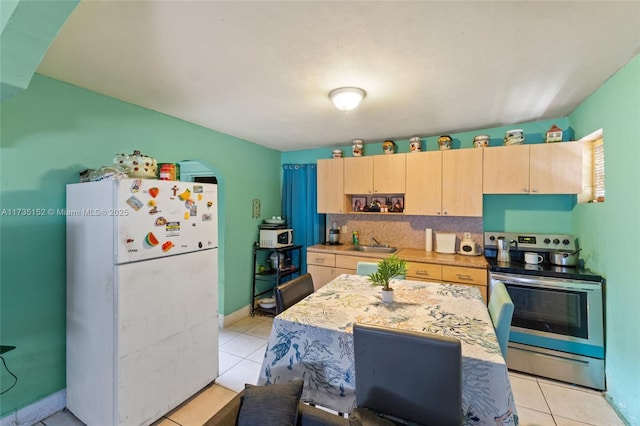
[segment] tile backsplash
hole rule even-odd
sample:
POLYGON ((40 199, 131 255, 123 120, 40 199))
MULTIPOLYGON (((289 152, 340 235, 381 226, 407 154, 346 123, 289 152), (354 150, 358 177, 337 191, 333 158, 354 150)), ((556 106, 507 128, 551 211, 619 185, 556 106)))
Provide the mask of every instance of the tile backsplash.
MULTIPOLYGON (((463 237, 465 232, 470 232, 473 239, 481 248, 483 243, 483 219, 474 217, 443 217, 391 214, 338 214, 326 216, 327 234, 334 221, 342 229, 345 224, 348 232, 340 234, 340 242, 346 244, 352 244, 352 233, 355 229, 359 232, 360 244, 369 246, 372 242, 372 236, 382 244, 388 244, 395 247, 424 249, 426 241, 425 229, 429 228, 436 232, 448 232, 457 234, 456 250, 460 249, 459 244, 463 237)), ((433 239, 434 251, 436 238, 434 234, 433 239)))

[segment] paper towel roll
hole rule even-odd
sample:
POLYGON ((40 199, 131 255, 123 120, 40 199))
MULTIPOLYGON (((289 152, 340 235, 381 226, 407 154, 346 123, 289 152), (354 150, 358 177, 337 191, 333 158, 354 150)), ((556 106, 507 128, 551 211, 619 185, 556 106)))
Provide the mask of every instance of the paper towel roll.
POLYGON ((433 247, 432 235, 433 235, 432 229, 427 228, 426 230, 425 228, 426 240, 425 250, 428 252, 432 251, 433 247))

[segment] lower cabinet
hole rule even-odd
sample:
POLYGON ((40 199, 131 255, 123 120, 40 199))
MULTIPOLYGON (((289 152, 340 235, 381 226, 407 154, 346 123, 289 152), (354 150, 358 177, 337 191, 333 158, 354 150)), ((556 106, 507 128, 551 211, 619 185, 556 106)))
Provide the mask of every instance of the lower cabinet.
MULTIPOLYGON (((488 273, 486 268, 477 268, 408 261, 406 278, 410 280, 433 282, 439 282, 468 285, 477 287, 486 303, 487 299, 487 291, 488 273)), ((315 289, 317 290, 341 274, 356 274, 357 262, 379 262, 381 258, 352 256, 323 253, 307 252, 307 271, 312 275, 315 289)))
POLYGON ((486 304, 488 300, 487 295, 487 269, 482 268, 458 267, 456 266, 442 265, 442 281, 447 283, 471 285, 477 287, 480 291, 486 304))
POLYGON ((422 281, 440 282, 442 279, 442 265, 438 264, 434 264, 415 262, 407 262, 407 273, 406 275, 408 279, 422 281))
POLYGON ((345 273, 355 273, 355 267, 353 270, 337 267, 336 266, 336 257, 340 257, 333 254, 319 253, 311 253, 307 252, 307 272, 312 275, 314 286, 314 290, 316 290, 323 286, 338 276, 345 273))
POLYGON ((487 270, 483 268, 474 268, 416 262, 407 262, 407 279, 421 281, 440 282, 469 285, 477 287, 486 303, 487 301, 487 270))

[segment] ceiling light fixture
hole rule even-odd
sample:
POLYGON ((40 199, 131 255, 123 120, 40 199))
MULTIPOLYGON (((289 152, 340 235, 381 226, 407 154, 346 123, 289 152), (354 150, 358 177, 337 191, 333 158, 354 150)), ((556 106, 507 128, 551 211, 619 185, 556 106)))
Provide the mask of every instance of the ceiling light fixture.
POLYGON ((351 111, 357 107, 366 95, 366 92, 362 89, 355 87, 342 87, 333 90, 329 93, 329 97, 337 109, 344 111, 351 111))

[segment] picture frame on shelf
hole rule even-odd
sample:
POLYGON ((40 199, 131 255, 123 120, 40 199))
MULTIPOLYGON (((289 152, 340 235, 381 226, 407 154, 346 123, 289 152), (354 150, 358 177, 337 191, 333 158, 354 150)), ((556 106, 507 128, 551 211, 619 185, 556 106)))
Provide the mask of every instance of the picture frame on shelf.
POLYGON ((365 197, 352 197, 351 205, 352 207, 352 211, 356 212, 363 211, 364 208, 367 204, 367 198, 365 197))
POLYGON ((398 212, 403 212, 404 210, 404 197, 391 197, 391 210, 389 211, 398 212))
POLYGON ((380 205, 378 206, 382 206, 386 205, 387 199, 387 197, 381 196, 371 196, 371 200, 369 204, 372 204, 376 203, 380 205))

